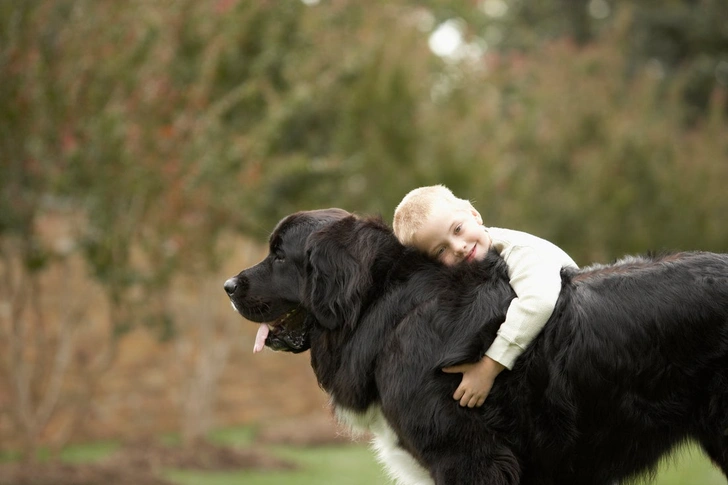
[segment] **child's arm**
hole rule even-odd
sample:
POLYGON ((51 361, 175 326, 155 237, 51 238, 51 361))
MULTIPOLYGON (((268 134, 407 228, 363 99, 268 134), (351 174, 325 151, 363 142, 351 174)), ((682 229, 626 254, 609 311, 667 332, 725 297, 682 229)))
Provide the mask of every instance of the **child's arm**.
POLYGON ((506 314, 506 319, 499 329, 498 334, 481 361, 475 364, 465 364, 444 368, 444 372, 463 373, 462 381, 452 397, 464 407, 479 407, 484 403, 496 377, 505 368, 511 369, 515 361, 540 331, 550 317, 561 289, 560 269, 565 264, 569 264, 570 260, 559 260, 545 256, 528 246, 512 246, 501 252, 507 264, 511 285, 517 296, 511 303, 506 314))
POLYGON ((443 368, 442 370, 447 373, 462 373, 463 375, 461 382, 453 396, 454 400, 459 400, 461 406, 470 408, 482 406, 491 388, 496 377, 505 367, 486 355, 478 363, 470 364, 464 364, 443 368))
POLYGON ((486 352, 487 356, 511 369, 516 360, 541 330, 552 314, 561 289, 560 271, 564 262, 544 256, 529 246, 516 246, 502 254, 508 266, 510 283, 517 296, 512 301, 507 311, 505 320, 499 329, 496 338, 486 352))

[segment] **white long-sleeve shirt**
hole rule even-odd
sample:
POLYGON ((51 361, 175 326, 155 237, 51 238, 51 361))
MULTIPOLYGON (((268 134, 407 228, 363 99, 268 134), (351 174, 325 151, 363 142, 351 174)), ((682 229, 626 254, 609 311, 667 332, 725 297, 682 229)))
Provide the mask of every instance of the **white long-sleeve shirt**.
POLYGON ((530 234, 513 230, 488 227, 485 228, 491 239, 491 245, 501 256, 507 264, 510 283, 517 296, 511 303, 507 311, 505 321, 501 324, 496 338, 486 352, 489 357, 510 369, 516 360, 541 330, 552 314, 561 289, 560 270, 564 267, 578 267, 569 255, 553 243, 530 234))

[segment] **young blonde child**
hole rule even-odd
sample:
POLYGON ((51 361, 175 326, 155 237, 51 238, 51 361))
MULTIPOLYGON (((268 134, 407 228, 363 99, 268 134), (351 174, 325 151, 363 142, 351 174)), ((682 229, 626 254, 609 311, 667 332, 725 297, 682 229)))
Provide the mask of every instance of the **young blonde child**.
POLYGON ((479 362, 444 368, 443 372, 464 374, 453 396, 464 407, 478 407, 483 404, 498 374, 505 368, 511 369, 516 360, 543 327, 553 311, 561 288, 560 269, 566 266, 577 267, 576 263, 561 249, 548 241, 520 231, 483 226, 482 217, 469 201, 458 198, 443 185, 416 188, 405 196, 395 210, 393 228, 396 236, 403 244, 412 246, 447 265, 483 260, 492 247, 506 261, 510 283, 517 296, 511 303, 496 338, 479 362))

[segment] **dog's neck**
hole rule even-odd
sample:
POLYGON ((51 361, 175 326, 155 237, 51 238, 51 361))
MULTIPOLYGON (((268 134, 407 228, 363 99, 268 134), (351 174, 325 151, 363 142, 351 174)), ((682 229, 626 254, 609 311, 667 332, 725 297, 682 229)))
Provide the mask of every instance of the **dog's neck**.
POLYGON ((409 308, 401 307, 399 312, 384 311, 382 303, 385 294, 389 298, 396 297, 396 286, 404 283, 411 272, 412 259, 421 259, 421 255, 401 245, 395 239, 386 242, 387 247, 377 252, 377 257, 370 266, 372 284, 363 295, 359 320, 367 323, 350 329, 343 327, 333 331, 318 328, 312 337, 311 354, 311 363, 320 385, 332 398, 336 403, 353 410, 362 412, 379 399, 375 378, 377 359, 381 354, 381 349, 368 343, 373 342, 386 342, 388 333, 392 332, 409 308), (352 380, 352 374, 349 369, 353 366, 365 372, 357 372, 356 379, 352 380))

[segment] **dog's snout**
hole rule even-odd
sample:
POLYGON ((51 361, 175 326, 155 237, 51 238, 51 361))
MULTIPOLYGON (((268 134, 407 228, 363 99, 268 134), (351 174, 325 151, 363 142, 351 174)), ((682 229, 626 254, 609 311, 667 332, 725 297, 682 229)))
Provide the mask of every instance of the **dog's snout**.
POLYGON ((225 281, 224 286, 226 293, 230 296, 234 294, 238 286, 236 278, 233 277, 225 281))

